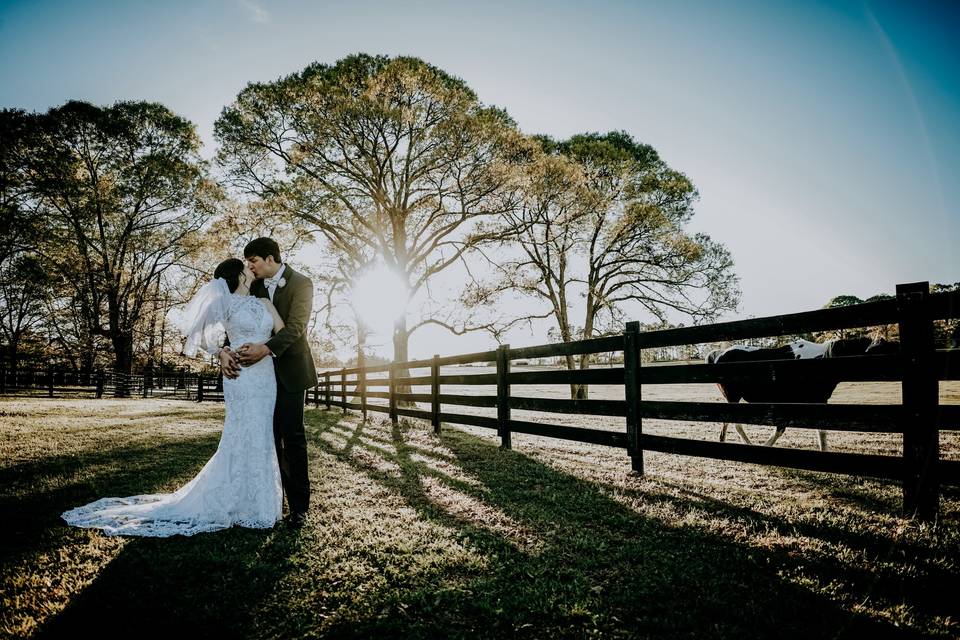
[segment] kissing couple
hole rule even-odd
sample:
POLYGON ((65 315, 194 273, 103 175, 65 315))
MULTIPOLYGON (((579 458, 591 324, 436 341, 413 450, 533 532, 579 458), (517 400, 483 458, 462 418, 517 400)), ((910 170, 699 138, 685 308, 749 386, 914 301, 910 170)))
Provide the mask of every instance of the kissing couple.
POLYGON ((277 242, 262 236, 245 245, 244 260, 230 258, 217 265, 211 281, 204 284, 183 310, 172 310, 167 316, 186 338, 182 354, 193 358, 199 349, 218 357, 223 375, 225 418, 219 448, 195 477, 173 493, 104 498, 65 512, 61 516, 69 525, 100 529, 107 535, 164 537, 220 530, 236 525, 253 528, 271 528, 281 519, 284 494, 289 508, 288 524, 297 529, 306 522, 310 496, 304 418, 305 391, 319 382, 307 338, 307 326, 312 311, 313 285, 309 278, 283 263, 277 242))

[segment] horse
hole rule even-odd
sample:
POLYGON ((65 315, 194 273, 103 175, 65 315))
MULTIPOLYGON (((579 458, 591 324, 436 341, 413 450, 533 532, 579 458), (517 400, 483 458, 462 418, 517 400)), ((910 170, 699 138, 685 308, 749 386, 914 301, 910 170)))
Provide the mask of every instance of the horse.
MULTIPOLYGON (((851 338, 847 339, 835 339, 820 343, 803 340, 795 340, 783 346, 771 348, 763 348, 741 345, 711 351, 706 357, 707 364, 766 361, 792 359, 813 359, 851 356, 868 354, 873 355, 896 352, 900 343, 886 341, 880 338, 851 338)), ((728 403, 739 403, 741 399, 749 403, 807 403, 826 404, 839 383, 835 380, 801 379, 792 378, 788 380, 768 380, 721 382, 717 383, 722 394, 728 403)), ((773 446, 785 430, 785 426, 777 426, 775 432, 762 446, 773 446)), ((819 428, 817 432, 820 450, 824 452, 827 448, 827 432, 819 428)), ((743 442, 753 444, 739 423, 734 425, 743 442)), ((720 441, 725 441, 729 423, 723 422, 720 433, 720 441)))

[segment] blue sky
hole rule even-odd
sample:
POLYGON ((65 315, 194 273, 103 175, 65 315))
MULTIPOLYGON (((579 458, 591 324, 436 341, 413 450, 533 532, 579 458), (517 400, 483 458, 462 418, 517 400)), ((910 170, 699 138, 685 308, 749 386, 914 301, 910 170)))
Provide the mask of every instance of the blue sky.
MULTIPOLYGON (((506 108, 525 132, 565 137, 578 132, 622 129, 657 148, 666 161, 689 176, 701 192, 692 228, 708 233, 731 249, 744 293, 739 318, 815 309, 838 293, 871 296, 906 281, 960 281, 960 184, 960 2, 699 2, 360 2, 342 3, 221 0, 186 2, 0 2, 0 106, 43 110, 73 98, 104 104, 121 99, 158 100, 193 121, 213 154, 212 125, 220 111, 248 81, 269 81, 318 60, 331 63, 352 52, 416 55, 465 80, 485 102, 506 108)), ((427 333, 413 340, 410 350, 443 348, 444 352, 485 347, 485 338, 455 341, 427 333)), ((537 336, 518 335, 511 344, 538 343, 537 336)))

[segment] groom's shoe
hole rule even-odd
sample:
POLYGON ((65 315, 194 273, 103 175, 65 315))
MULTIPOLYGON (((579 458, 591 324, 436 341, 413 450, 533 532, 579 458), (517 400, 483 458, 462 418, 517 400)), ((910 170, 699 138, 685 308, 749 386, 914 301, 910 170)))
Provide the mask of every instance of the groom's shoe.
POLYGON ((287 521, 290 528, 296 529, 300 529, 306 524, 307 516, 307 512, 294 512, 289 515, 287 521))

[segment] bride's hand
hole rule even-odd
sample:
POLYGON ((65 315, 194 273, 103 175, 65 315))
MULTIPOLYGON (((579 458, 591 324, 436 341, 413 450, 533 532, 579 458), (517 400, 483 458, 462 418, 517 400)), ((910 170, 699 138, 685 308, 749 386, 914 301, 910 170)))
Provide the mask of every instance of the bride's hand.
POLYGON ((222 372, 225 377, 229 379, 236 379, 240 373, 240 367, 237 358, 237 354, 228 347, 224 347, 219 354, 219 360, 222 372))

